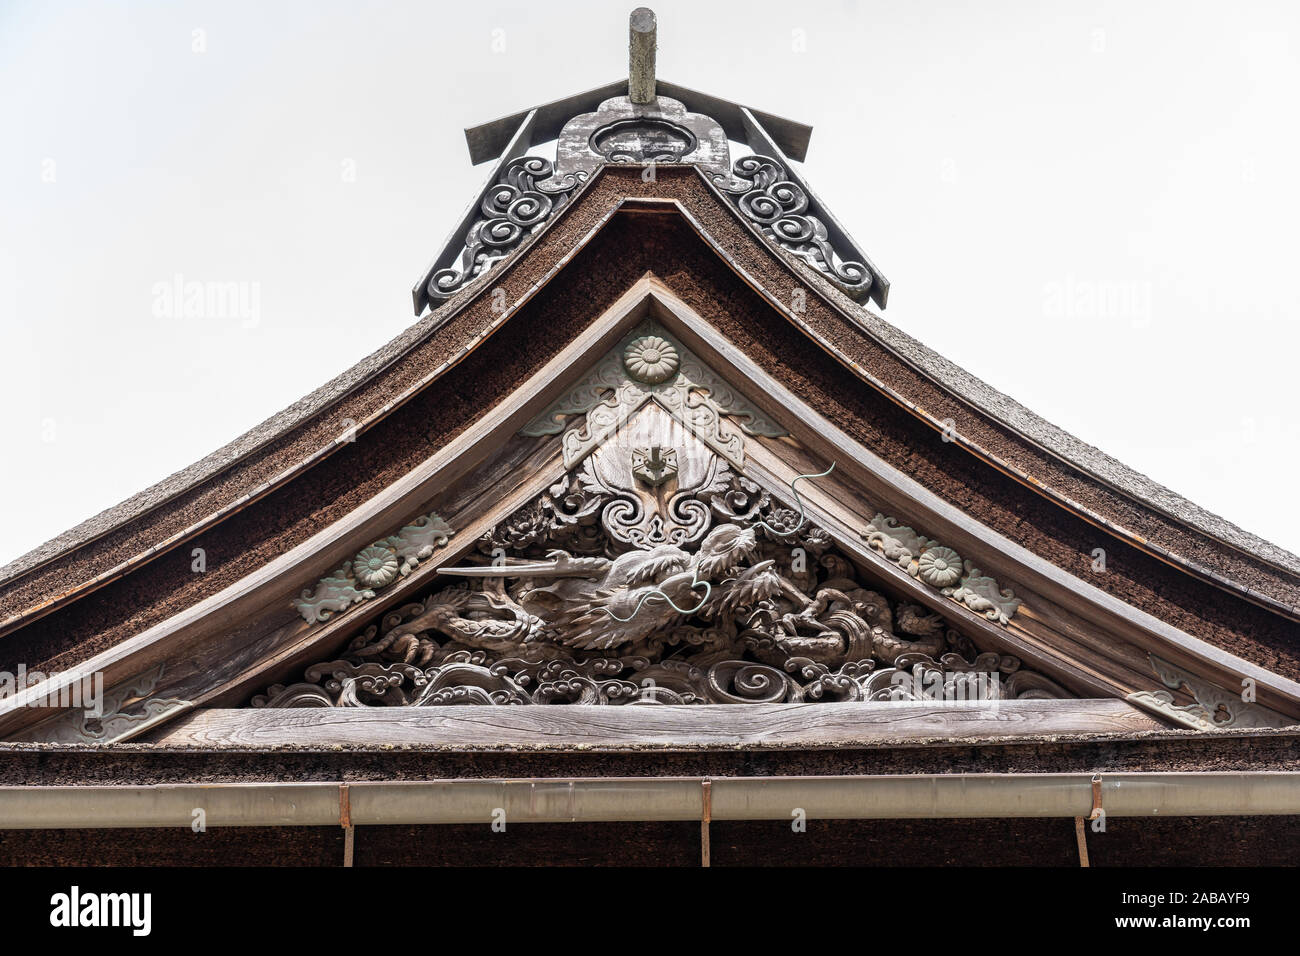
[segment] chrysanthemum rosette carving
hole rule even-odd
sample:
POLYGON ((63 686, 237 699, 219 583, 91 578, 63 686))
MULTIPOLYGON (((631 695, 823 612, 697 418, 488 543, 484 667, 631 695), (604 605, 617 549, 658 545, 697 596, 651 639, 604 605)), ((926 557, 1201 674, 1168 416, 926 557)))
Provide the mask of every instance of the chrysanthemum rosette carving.
POLYGON ((573 468, 648 402, 655 402, 734 467, 744 468, 745 436, 785 437, 785 429, 767 417, 681 343, 674 340, 654 322, 646 321, 604 356, 578 383, 550 404, 547 409, 520 430, 524 436, 562 434, 565 467, 573 468))
POLYGON ((918 576, 926 583, 934 587, 942 589, 957 584, 961 579, 962 560, 959 554, 951 548, 936 546, 924 551, 918 559, 918 576))
POLYGON ((869 546, 912 576, 937 589, 945 596, 992 621, 1006 625, 1022 603, 1010 589, 1002 588, 996 580, 984 574, 955 551, 882 514, 877 514, 862 533, 869 546))
POLYGON ((381 588, 395 580, 398 575, 400 565, 395 550, 384 545, 373 545, 364 549, 355 556, 352 562, 353 573, 359 583, 368 588, 381 588))
POLYGON ((676 373, 680 366, 680 357, 674 345, 661 337, 653 335, 645 335, 634 340, 627 346, 624 356, 624 363, 628 372, 635 380, 648 384, 656 384, 666 381, 676 373))
POLYGON ((326 621, 334 613, 376 596, 376 592, 391 585, 401 577, 407 575, 421 562, 433 555, 436 549, 446 545, 455 532, 438 514, 431 513, 417 519, 394 534, 363 549, 332 573, 320 579, 314 588, 305 589, 293 605, 309 624, 326 621))

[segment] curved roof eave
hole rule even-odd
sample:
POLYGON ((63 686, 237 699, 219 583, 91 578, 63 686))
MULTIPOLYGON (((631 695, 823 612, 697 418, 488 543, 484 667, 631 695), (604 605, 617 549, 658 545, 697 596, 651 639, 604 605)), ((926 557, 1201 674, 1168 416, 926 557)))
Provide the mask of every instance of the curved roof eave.
MULTIPOLYGON (((1206 510, 1056 426, 937 353, 849 297, 793 256, 783 257, 866 333, 958 398, 1110 488, 1213 539, 1292 574, 1300 575, 1300 557, 1206 510)), ((293 430, 375 376, 435 330, 482 290, 477 281, 440 307, 424 315, 394 339, 324 385, 211 454, 116 505, 105 510, 0 567, 0 587, 43 564, 89 544, 219 474, 293 430)), ((493 269, 505 269, 529 253, 538 238, 550 230, 554 220, 493 269)), ((578 206, 598 177, 593 177, 575 195, 571 206, 578 206)))

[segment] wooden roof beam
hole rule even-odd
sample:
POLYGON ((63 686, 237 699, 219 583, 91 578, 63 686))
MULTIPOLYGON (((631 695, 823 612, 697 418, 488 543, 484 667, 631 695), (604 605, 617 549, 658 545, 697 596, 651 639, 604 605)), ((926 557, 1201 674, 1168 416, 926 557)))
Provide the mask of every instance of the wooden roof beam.
MULTIPOLYGON (((466 129, 465 134, 471 162, 476 165, 498 158, 506 148, 530 112, 536 112, 532 134, 532 143, 546 142, 557 137, 565 122, 578 114, 595 110, 603 100, 627 94, 629 80, 621 79, 593 89, 518 112, 466 129)), ((812 130, 811 126, 655 78, 655 94, 683 101, 689 111, 704 113, 720 123, 729 138, 742 142, 749 140, 744 110, 748 110, 787 157, 800 162, 805 160, 812 130)))

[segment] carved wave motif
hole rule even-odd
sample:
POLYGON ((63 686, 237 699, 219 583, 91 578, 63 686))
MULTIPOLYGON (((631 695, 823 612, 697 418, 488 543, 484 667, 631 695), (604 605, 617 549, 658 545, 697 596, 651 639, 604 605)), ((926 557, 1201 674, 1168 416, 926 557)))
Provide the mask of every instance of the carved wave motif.
POLYGON ((1155 674, 1165 686, 1176 692, 1186 690, 1195 700, 1194 704, 1183 705, 1175 703, 1175 696, 1167 691, 1140 691, 1129 694, 1127 699, 1185 726, 1203 730, 1235 728, 1286 727, 1295 723, 1284 716, 1243 698, 1242 692, 1229 692, 1187 672, 1154 655, 1149 655, 1150 663, 1155 674))
POLYGON ((94 744, 111 743, 160 722, 168 716, 190 705, 190 701, 180 698, 156 696, 155 692, 165 672, 165 665, 161 664, 156 667, 117 684, 104 692, 99 716, 93 716, 84 708, 72 708, 36 725, 13 739, 57 743, 94 744))

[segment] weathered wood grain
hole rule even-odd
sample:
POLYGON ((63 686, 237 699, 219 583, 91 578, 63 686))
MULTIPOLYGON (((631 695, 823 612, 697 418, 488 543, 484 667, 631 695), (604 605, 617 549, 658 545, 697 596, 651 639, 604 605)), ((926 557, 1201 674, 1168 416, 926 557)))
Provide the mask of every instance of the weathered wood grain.
MULTIPOLYGON (((848 482, 873 506, 909 522, 952 547, 1017 593, 1033 599, 1032 608, 1053 604, 1061 617, 1076 618, 1075 633, 1082 636, 1069 651, 1050 660, 1029 645, 1013 626, 995 637, 1006 642, 1010 653, 1056 677, 1067 660, 1075 663, 1072 684, 1099 696, 1116 693, 1114 673, 1128 674, 1121 687, 1161 689, 1151 671, 1116 670, 1117 661, 1106 649, 1115 642, 1130 645, 1222 687, 1239 687, 1244 677, 1257 682, 1258 704, 1292 717, 1300 717, 1300 684, 1181 630, 1122 601, 1107 592, 1050 563, 970 517, 844 434, 742 353, 703 318, 670 293, 656 290, 654 318, 725 380, 744 383, 746 396, 761 410, 790 430, 794 442, 757 438, 747 449, 747 468, 756 467, 762 445, 772 450, 772 467, 798 447, 815 462, 836 461, 838 479, 848 482)), ((808 492, 819 522, 835 509, 809 485, 808 492)), ((780 299, 768 300, 798 325, 800 319, 780 299)), ((1130 661, 1139 660, 1128 650, 1123 652, 1130 661)))
POLYGON ((1097 700, 1016 700, 991 703, 820 703, 687 706, 537 707, 450 706, 397 708, 199 709, 146 738, 156 744, 205 746, 413 746, 466 751, 506 749, 536 751, 580 749, 598 751, 685 750, 744 747, 758 749, 825 749, 855 746, 917 745, 925 742, 980 741, 1045 735, 1118 734, 1164 729, 1163 723, 1119 699, 1097 700))

